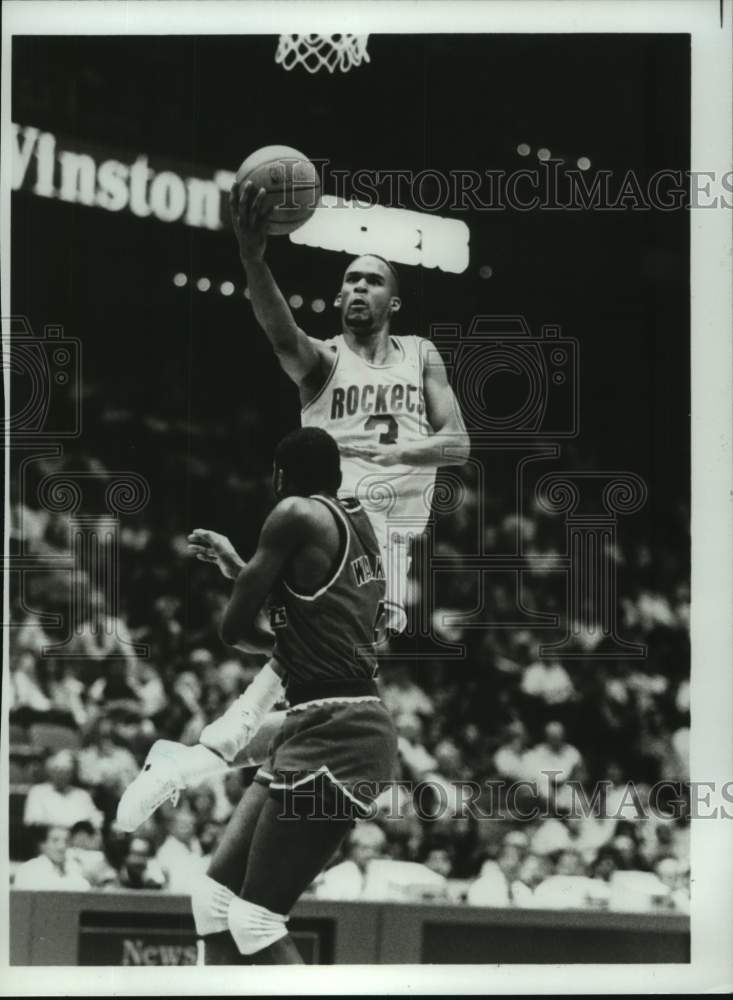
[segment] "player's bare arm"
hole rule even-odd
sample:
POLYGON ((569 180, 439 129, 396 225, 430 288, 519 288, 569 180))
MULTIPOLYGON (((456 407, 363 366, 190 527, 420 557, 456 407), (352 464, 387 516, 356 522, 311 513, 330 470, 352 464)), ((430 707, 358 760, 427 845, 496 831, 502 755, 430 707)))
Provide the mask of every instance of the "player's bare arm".
POLYGON ((416 466, 438 467, 464 465, 470 455, 470 441, 459 406, 448 380, 445 365, 438 351, 433 348, 423 358, 423 390, 426 407, 426 436, 424 440, 407 444, 352 446, 341 449, 343 455, 361 457, 383 467, 405 464, 416 466))
POLYGON ((304 402, 324 384, 334 360, 320 342, 310 337, 297 325, 289 306, 278 286, 265 259, 267 240, 266 224, 273 208, 265 205, 265 188, 256 189, 248 180, 242 185, 234 184, 230 193, 230 207, 233 228, 239 245, 240 257, 247 276, 250 299, 257 319, 269 340, 283 370, 299 386, 304 402))
MULTIPOLYGON (((207 529, 196 529, 188 536, 189 552, 199 560, 216 564, 225 578, 235 581, 247 563, 239 556, 230 540, 220 533, 207 529)), ((242 651, 253 654, 270 655, 274 642, 274 636, 270 628, 266 613, 261 609, 248 629, 240 637, 235 646, 242 651)))
POLYGON ((250 634, 260 612, 272 590, 290 561, 308 538, 311 522, 307 502, 300 498, 288 498, 278 503, 266 520, 261 531, 256 551, 252 559, 241 568, 235 580, 232 594, 222 620, 221 635, 225 643, 236 646, 243 638, 250 634))

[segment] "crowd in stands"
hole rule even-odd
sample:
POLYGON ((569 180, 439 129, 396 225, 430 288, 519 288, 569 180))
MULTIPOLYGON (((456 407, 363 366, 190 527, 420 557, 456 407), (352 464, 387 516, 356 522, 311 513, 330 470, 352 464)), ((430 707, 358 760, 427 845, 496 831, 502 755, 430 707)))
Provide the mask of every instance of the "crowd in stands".
MULTIPOLYGON (((583 906, 687 910, 689 903, 689 822, 684 807, 671 814, 644 808, 657 781, 677 781, 683 801, 688 774, 689 692, 687 517, 680 511, 676 534, 652 553, 647 542, 622 537, 611 554, 619 575, 619 630, 626 641, 646 644, 646 657, 592 659, 601 631, 581 636, 588 658, 540 655, 540 644, 563 638, 564 579, 539 560, 522 575, 522 607, 561 616, 557 633, 516 623, 515 580, 498 572, 488 588, 488 602, 501 626, 477 629, 454 623, 476 607, 475 582, 468 573, 447 573, 435 584, 432 627, 444 646, 427 650, 412 636, 391 640, 380 670, 381 693, 399 732, 400 781, 382 796, 373 820, 358 823, 340 853, 309 890, 318 897, 357 899, 434 899, 479 906, 583 906), (599 782, 606 783, 606 809, 574 814, 573 795, 580 788, 590 800, 599 782), (463 644, 463 655, 451 657, 450 645, 463 644)), ((168 804, 131 837, 115 826, 116 803, 156 738, 189 743, 245 689, 262 662, 224 646, 217 631, 228 588, 213 568, 189 560, 180 519, 169 521, 157 506, 119 519, 120 601, 113 607, 103 592, 91 592, 63 645, 53 615, 68 619, 72 590, 89 571, 81 555, 72 571, 52 568, 53 557, 69 559, 69 515, 43 509, 26 485, 24 496, 12 496, 12 550, 50 563, 13 592, 10 672, 10 839, 14 882, 17 888, 151 889, 185 893, 193 875, 203 870, 254 770, 238 770, 184 793, 176 808, 168 804)), ((498 552, 521 536, 528 557, 562 554, 563 523, 527 501, 525 514, 506 514, 508 499, 495 490, 483 501, 471 466, 463 471, 464 501, 459 510, 435 516, 436 554, 467 552, 479 517, 486 550, 498 552)), ((221 509, 246 522, 237 544, 251 545, 269 498, 266 470, 250 480, 223 474, 217 481, 221 509)), ((166 448, 157 473, 161 484, 177 463, 202 479, 213 472, 203 460, 166 448)), ((38 459, 38 478, 62 467, 57 459, 38 459)), ((424 587, 416 577, 411 600, 417 610, 424 587)), ((75 456, 89 468, 105 471, 99 459, 75 456)))

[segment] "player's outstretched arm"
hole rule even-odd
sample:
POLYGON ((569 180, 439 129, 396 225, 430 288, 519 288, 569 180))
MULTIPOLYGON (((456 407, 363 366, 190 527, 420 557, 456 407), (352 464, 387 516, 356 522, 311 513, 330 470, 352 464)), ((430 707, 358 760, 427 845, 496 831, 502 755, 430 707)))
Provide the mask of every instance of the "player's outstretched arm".
POLYGON ((235 580, 233 591, 222 620, 221 633, 223 642, 236 647, 242 639, 249 635, 265 602, 281 576, 286 564, 303 542, 304 528, 303 501, 298 498, 288 498, 279 502, 266 520, 262 528, 256 552, 251 560, 243 566, 235 580))
POLYGON ((317 342, 297 326, 289 306, 276 283, 265 258, 267 239, 266 225, 272 209, 265 206, 265 188, 256 189, 248 180, 242 187, 235 183, 230 194, 230 205, 233 228, 238 241, 241 260, 247 275, 250 298, 257 320, 265 332, 284 371, 299 385, 311 378, 325 362, 317 342))
POLYGON ((470 456, 470 442, 459 404, 448 380, 445 365, 436 348, 424 340, 423 345, 427 350, 423 355, 423 384, 427 418, 434 435, 414 446, 418 450, 422 447, 426 453, 436 448, 436 464, 440 466, 463 465, 470 456))
MULTIPOLYGON (((239 556, 231 542, 226 536, 208 529, 196 529, 188 536, 189 552, 199 560, 216 564, 225 578, 236 580, 241 571, 246 565, 245 561, 239 556)), ((261 610, 248 628, 234 645, 246 653, 270 655, 274 642, 274 635, 269 626, 267 615, 261 610)))

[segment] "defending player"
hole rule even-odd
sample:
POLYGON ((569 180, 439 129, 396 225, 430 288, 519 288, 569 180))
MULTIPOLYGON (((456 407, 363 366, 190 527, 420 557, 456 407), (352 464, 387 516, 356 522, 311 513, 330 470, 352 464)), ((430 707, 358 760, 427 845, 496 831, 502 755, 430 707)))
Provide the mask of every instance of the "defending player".
POLYGON ((303 426, 323 427, 337 440, 342 457, 343 495, 356 495, 370 516, 383 552, 387 582, 387 627, 402 632, 407 621, 404 609, 408 568, 407 537, 422 533, 427 525, 437 467, 463 464, 471 451, 467 432, 438 351, 424 337, 391 335, 391 320, 401 307, 397 274, 391 264, 377 255, 365 255, 350 262, 335 302, 341 313, 341 334, 325 342, 314 339, 299 328, 265 261, 267 220, 271 210, 265 207, 264 192, 247 183, 231 191, 232 219, 255 315, 267 336, 282 367, 299 388, 303 426))
POLYGON ((338 445, 324 430, 309 428, 292 432, 277 447, 273 482, 279 501, 264 523, 254 557, 245 565, 224 535, 200 530, 191 535, 191 550, 201 559, 214 562, 236 583, 221 626, 224 640, 249 652, 272 653, 272 657, 232 709, 204 730, 201 743, 193 748, 165 742, 123 796, 118 814, 128 828, 149 815, 150 794, 162 801, 190 781, 221 768, 254 734, 265 714, 284 694, 290 706, 267 760, 235 811, 205 877, 191 893, 196 930, 205 937, 207 964, 231 964, 243 955, 255 964, 301 962, 286 929, 287 916, 298 897, 327 863, 358 815, 368 815, 379 791, 394 778, 397 734, 373 682, 376 671, 375 634, 383 608, 385 585, 380 551, 371 523, 359 504, 335 499, 341 479, 338 445), (261 613, 268 602, 269 626, 261 613))

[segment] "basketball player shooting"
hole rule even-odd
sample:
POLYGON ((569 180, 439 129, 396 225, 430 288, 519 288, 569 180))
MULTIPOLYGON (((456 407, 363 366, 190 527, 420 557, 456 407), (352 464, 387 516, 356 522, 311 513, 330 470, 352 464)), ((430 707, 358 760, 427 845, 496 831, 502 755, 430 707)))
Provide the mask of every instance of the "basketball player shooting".
POLYGON ((266 262, 267 226, 274 207, 265 190, 247 181, 233 185, 230 197, 231 215, 254 312, 286 374, 298 385, 302 425, 325 428, 337 441, 342 459, 342 496, 357 496, 370 517, 382 550, 387 582, 385 627, 400 633, 406 626, 406 592, 409 561, 407 551, 408 535, 421 535, 427 524, 436 472, 439 467, 464 464, 470 453, 469 438, 440 354, 427 339, 412 335, 394 336, 390 324, 401 307, 398 276, 392 264, 378 255, 366 254, 349 263, 334 304, 340 310, 341 334, 323 342, 309 336, 298 325, 266 262))
POLYGON ((395 728, 373 682, 376 671, 375 631, 383 608, 385 588, 380 549, 370 521, 358 502, 336 500, 341 478, 339 452, 335 441, 322 429, 306 428, 294 431, 279 444, 275 457, 273 483, 278 502, 264 523, 253 559, 245 564, 224 535, 199 529, 190 535, 191 551, 200 559, 214 563, 235 584, 221 624, 224 641, 248 652, 273 654, 247 690, 222 717, 204 729, 199 745, 188 747, 162 740, 121 800, 117 816, 126 828, 135 828, 164 799, 176 795, 188 781, 205 778, 223 765, 255 734, 268 710, 286 695, 289 706, 268 757, 235 810, 205 876, 192 888, 191 901, 197 932, 204 938, 206 964, 281 964, 302 962, 286 928, 288 915, 299 896, 325 866, 358 817, 370 814, 376 797, 394 778, 397 744, 395 728), (269 623, 262 618, 267 603, 269 623))

